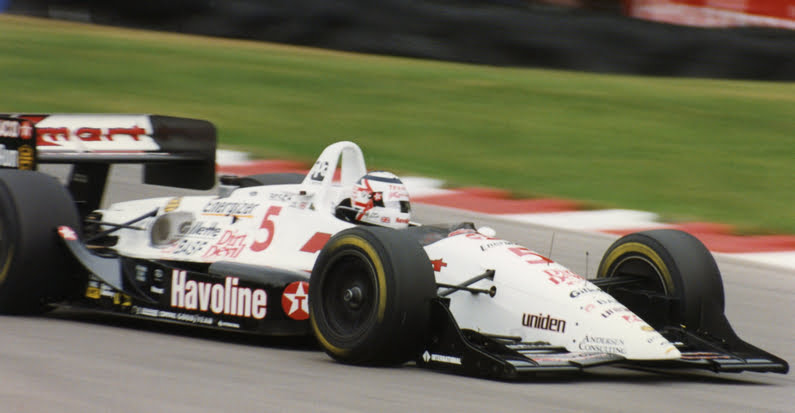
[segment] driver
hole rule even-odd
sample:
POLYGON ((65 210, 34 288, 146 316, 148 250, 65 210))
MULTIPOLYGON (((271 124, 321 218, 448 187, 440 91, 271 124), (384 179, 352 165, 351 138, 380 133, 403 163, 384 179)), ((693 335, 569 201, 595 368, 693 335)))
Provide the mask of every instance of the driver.
POLYGON ((363 176, 354 184, 351 198, 344 200, 337 208, 337 217, 359 224, 374 225, 400 229, 408 227, 410 220, 410 204, 408 191, 400 179, 394 174, 384 171, 374 171, 363 176))

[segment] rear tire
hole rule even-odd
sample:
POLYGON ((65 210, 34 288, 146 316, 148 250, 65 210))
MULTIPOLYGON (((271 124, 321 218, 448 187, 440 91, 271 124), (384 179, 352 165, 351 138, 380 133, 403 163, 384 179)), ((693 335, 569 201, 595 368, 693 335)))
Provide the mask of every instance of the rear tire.
POLYGON ((607 292, 657 329, 667 326, 680 326, 693 331, 709 327, 723 317, 725 303, 722 277, 712 254, 697 238, 685 232, 665 229, 647 231, 630 234, 619 239, 611 245, 605 253, 598 271, 597 278, 607 278, 624 275, 640 276, 643 280, 626 286, 606 287, 607 292), (643 293, 675 299, 676 305, 666 306, 663 300, 650 300, 638 299, 643 293))
POLYGON ((48 310, 48 303, 64 298, 70 286, 74 284, 70 278, 74 273, 75 263, 57 239, 56 228, 60 225, 67 225, 80 232, 79 217, 72 198, 66 189, 54 178, 38 172, 13 170, 0 170, 0 314, 37 314, 48 310))
POLYGON ((436 295, 435 277, 429 260, 423 248, 405 233, 387 228, 355 227, 341 232, 331 238, 319 255, 310 278, 310 321, 316 337, 326 352, 338 362, 360 365, 396 365, 414 359, 427 338, 430 319, 430 302, 436 295))

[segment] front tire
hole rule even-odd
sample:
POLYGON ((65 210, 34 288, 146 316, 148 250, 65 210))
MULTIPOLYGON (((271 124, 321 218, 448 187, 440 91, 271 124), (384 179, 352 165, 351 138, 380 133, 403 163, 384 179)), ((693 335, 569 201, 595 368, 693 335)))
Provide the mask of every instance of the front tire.
POLYGON ((722 279, 719 269, 711 253, 697 238, 683 231, 663 229, 640 232, 627 235, 614 242, 605 253, 597 274, 598 279, 633 275, 638 280, 632 284, 606 287, 606 291, 640 317, 657 329, 667 326, 680 326, 692 331, 708 328, 723 316, 725 303, 722 279))
POLYGON ((47 303, 63 298, 70 284, 68 277, 73 274, 74 262, 57 240, 56 229, 59 225, 67 225, 79 232, 79 217, 73 201, 67 190, 54 178, 38 172, 13 170, 0 170, 0 314, 37 314, 48 310, 47 303))
POLYGON ((324 349, 332 358, 343 363, 361 365, 390 365, 401 364, 416 357, 427 336, 430 317, 430 302, 436 295, 435 277, 429 260, 423 248, 406 234, 392 229, 372 227, 354 227, 341 232, 332 237, 321 252, 315 264, 310 281, 310 321, 316 337, 324 349))

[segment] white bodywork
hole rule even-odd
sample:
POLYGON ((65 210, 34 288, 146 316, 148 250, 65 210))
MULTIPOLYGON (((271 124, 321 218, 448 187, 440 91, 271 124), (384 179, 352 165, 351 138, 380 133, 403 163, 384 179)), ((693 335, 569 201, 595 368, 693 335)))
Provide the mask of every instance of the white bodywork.
MULTIPOLYGON (((349 194, 355 180, 367 173, 360 148, 352 142, 338 142, 326 148, 301 184, 237 188, 224 197, 209 196, 149 199, 115 204, 102 211, 104 222, 126 222, 156 209, 157 215, 133 224, 146 230, 124 229, 118 230, 119 241, 115 248, 123 255, 142 258, 200 262, 230 261, 310 272, 321 248, 332 235, 354 225, 334 217, 334 207, 349 194), (334 180, 339 166, 339 179, 334 180)), ((472 230, 460 230, 424 247, 433 264, 437 283, 458 284, 493 269, 494 279, 482 279, 469 287, 484 289, 497 288, 494 296, 457 291, 449 295, 451 310, 460 326, 491 334, 521 337, 528 342, 544 341, 576 353, 610 353, 636 360, 679 359, 679 351, 645 322, 593 284, 559 264, 514 243, 488 236, 472 230)))

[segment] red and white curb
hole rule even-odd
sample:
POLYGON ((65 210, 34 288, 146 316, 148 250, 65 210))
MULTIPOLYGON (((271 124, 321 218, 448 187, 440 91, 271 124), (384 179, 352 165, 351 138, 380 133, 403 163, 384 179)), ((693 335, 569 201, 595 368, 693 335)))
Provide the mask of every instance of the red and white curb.
MULTIPOLYGON (((444 181, 423 177, 401 177, 408 190, 413 202, 461 209, 499 217, 521 223, 535 224, 558 228, 588 232, 597 232, 621 235, 641 230, 661 228, 674 228, 686 231, 697 237, 713 252, 778 267, 786 271, 795 271, 795 235, 740 236, 733 234, 731 227, 723 224, 703 223, 672 224, 660 222, 658 215, 650 212, 623 209, 583 210, 581 204, 576 201, 561 199, 513 199, 507 191, 485 188, 444 189, 444 181)), ((249 160, 245 153, 219 149, 217 158, 218 172, 224 174, 250 175, 263 173, 292 172, 307 173, 308 166, 299 162, 275 160, 249 160)))

